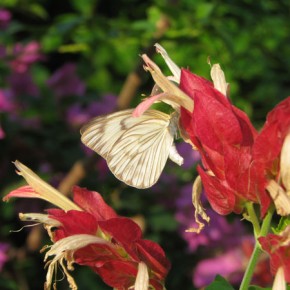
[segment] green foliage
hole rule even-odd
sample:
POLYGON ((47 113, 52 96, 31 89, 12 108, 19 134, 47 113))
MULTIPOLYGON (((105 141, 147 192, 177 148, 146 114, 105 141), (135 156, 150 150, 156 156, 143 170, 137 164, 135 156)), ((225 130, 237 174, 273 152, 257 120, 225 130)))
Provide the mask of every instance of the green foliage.
POLYGON ((281 232, 289 225, 290 225, 290 220, 289 216, 284 216, 286 217, 282 217, 279 222, 278 226, 276 228, 272 228, 272 229, 275 234, 279 234, 281 232))
POLYGON ((215 279, 210 285, 205 288, 205 290, 221 290, 219 289, 228 290, 234 290, 234 289, 229 283, 226 279, 219 275, 217 275, 215 279))

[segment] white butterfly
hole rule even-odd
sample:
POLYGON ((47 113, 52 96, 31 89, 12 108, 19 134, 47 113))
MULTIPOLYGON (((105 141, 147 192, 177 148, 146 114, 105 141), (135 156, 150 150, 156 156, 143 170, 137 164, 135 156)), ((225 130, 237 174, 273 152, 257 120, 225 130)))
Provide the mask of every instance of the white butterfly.
POLYGON ((155 184, 159 178, 162 172, 168 157, 173 161, 179 165, 183 165, 183 158, 179 155, 173 142, 178 130, 178 114, 174 113, 170 115, 164 113, 156 110, 148 110, 139 117, 132 117, 133 109, 129 109, 107 115, 100 116, 93 119, 81 128, 81 139, 84 144, 106 159, 108 166, 113 174, 120 180, 129 185, 138 188, 148 188, 155 184))

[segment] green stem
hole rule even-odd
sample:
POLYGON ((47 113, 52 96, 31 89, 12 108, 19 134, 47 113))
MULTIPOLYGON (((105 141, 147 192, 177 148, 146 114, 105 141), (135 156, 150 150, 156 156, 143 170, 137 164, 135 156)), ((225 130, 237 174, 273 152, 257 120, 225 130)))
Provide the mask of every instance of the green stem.
POLYGON ((255 239, 259 235, 261 230, 260 227, 259 221, 256 214, 253 203, 252 202, 248 202, 246 205, 247 212, 248 214, 247 219, 252 223, 254 231, 255 239))
POLYGON ((256 241, 255 246, 248 265, 241 284, 239 289, 242 290, 248 290, 254 271, 256 265, 259 257, 262 252, 260 245, 258 241, 258 237, 265 236, 269 231, 273 214, 274 212, 274 207, 270 207, 268 212, 265 217, 263 221, 261 229, 259 232, 258 236, 256 237, 256 241))

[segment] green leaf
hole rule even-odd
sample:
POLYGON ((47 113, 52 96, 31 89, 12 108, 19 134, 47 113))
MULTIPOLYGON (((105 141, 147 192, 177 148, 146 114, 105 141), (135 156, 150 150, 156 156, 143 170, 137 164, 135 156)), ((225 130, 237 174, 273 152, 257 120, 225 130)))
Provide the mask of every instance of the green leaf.
POLYGON ((27 7, 27 10, 32 14, 38 17, 43 19, 47 19, 48 18, 48 14, 46 10, 40 5, 35 3, 32 4, 27 7))
POLYGON ((290 225, 290 219, 289 215, 288 217, 284 216, 286 217, 281 217, 281 218, 277 227, 276 228, 272 228, 273 232, 276 234, 278 234, 286 228, 286 226, 290 225))
POLYGON ((258 286, 252 285, 251 285, 248 290, 270 290, 273 288, 263 288, 258 286))
POLYGON ((205 290, 221 290, 219 289, 228 290, 234 290, 234 289, 229 283, 226 279, 219 275, 217 275, 215 279, 210 285, 205 288, 205 290))

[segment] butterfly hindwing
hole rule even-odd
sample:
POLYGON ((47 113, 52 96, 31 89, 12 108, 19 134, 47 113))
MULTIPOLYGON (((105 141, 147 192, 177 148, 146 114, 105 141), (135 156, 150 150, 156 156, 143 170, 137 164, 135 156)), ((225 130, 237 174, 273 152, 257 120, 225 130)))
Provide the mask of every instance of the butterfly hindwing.
POLYGON ((168 158, 170 148, 173 142, 173 137, 168 130, 169 119, 164 117, 165 118, 153 119, 147 119, 138 121, 131 127, 124 132, 112 147, 108 155, 107 163, 109 167, 116 177, 122 180, 129 185, 139 188, 146 188, 151 186, 156 183, 163 169, 168 158))
POLYGON ((121 112, 95 118, 81 129, 83 143, 105 158, 110 169, 115 176, 127 184, 139 188, 146 188, 151 186, 156 183, 163 169, 168 158, 169 152, 173 142, 173 134, 169 131, 170 116, 159 111, 153 110, 148 110, 141 116, 136 118, 132 116, 133 110, 129 109, 121 112))

